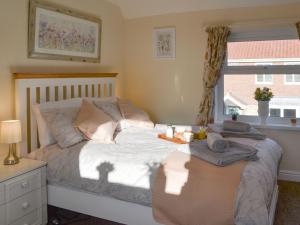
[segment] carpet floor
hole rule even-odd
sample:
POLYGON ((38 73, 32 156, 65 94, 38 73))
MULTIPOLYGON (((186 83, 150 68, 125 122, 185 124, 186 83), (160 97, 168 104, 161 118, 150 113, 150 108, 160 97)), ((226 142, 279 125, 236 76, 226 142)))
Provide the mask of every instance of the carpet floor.
MULTIPOLYGON (((275 220, 274 225, 300 225, 300 183, 279 181, 279 197, 277 207, 275 220)), ((121 225, 121 224, 109 221, 104 220, 89 216, 58 208, 49 206, 48 209, 48 215, 49 221, 48 225, 121 225)))

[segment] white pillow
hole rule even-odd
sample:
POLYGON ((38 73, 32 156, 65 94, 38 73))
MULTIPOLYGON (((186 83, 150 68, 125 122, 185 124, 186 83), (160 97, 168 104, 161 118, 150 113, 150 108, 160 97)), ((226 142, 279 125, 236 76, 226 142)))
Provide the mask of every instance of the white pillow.
POLYGON ((128 100, 118 99, 118 104, 121 114, 123 118, 120 123, 122 129, 126 129, 130 127, 150 128, 154 128, 154 124, 150 119, 149 115, 146 112, 135 106, 129 101, 128 100))
POLYGON ((73 123, 75 120, 79 111, 79 107, 61 107, 59 108, 55 108, 41 109, 41 113, 51 131, 51 133, 59 146, 63 149, 74 145, 84 140, 84 138, 81 133, 81 132, 76 129, 73 125, 73 123))
MULTIPOLYGON (((51 131, 41 113, 41 109, 43 110, 55 108, 61 108, 78 107, 78 110, 81 106, 82 100, 84 98, 72 98, 74 99, 70 99, 53 102, 48 102, 40 104, 36 104, 32 106, 33 113, 37 123, 39 137, 40 147, 42 148, 56 143, 55 139, 51 133, 51 131)), ((101 98, 87 98, 87 99, 96 101, 113 102, 117 102, 117 98, 115 97, 105 97, 101 98)))
POLYGON ((115 130, 118 124, 107 114, 92 103, 87 100, 83 100, 82 105, 80 109, 74 122, 74 126, 78 128, 89 140, 93 140, 99 143, 114 143, 113 139, 115 130))
POLYGON ((53 136, 52 135, 50 130, 46 122, 41 113, 39 104, 37 104, 32 106, 33 113, 37 123, 38 132, 38 136, 40 144, 40 147, 43 148, 49 145, 55 144, 56 142, 53 136))

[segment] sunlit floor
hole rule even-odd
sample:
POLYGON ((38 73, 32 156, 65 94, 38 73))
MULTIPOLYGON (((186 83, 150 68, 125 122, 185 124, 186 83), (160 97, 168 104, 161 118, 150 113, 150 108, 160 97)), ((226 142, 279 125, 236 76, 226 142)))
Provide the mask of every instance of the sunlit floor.
MULTIPOLYGON (((274 225, 300 225, 300 183, 288 182, 279 181, 279 190, 280 190, 278 203, 276 217, 274 225)), ((53 207, 48 207, 48 215, 49 221, 48 225, 120 225, 120 224, 100 219, 81 214, 76 213, 69 211, 53 207)))

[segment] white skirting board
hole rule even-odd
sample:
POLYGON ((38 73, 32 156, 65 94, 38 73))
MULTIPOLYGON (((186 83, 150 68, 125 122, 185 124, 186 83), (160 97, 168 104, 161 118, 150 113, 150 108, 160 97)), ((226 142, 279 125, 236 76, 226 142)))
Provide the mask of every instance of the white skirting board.
MULTIPOLYGON (((95 194, 85 192, 54 185, 48 185, 48 204, 54 206, 78 212, 96 217, 129 225, 161 225, 154 221, 152 214, 152 208, 128 202, 126 202, 107 197, 100 196, 95 194)), ((278 187, 277 184, 274 188, 272 199, 269 212, 269 225, 273 225, 275 214, 278 196, 278 187)))
POLYGON ((282 170, 281 170, 279 174, 279 180, 291 181, 296 182, 300 182, 300 172, 296 171, 282 170))

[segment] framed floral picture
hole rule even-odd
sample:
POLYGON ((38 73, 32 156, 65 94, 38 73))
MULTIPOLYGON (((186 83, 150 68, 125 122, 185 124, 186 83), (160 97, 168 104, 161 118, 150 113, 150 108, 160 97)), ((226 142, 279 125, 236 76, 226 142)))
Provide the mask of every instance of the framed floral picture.
POLYGON ((92 62, 96 63, 100 62, 101 34, 101 19, 88 15, 83 14, 66 8, 54 5, 37 0, 30 0, 29 14, 28 51, 28 57, 32 58, 75 61, 92 62))
POLYGON ((155 28, 153 32, 153 43, 154 53, 154 57, 158 59, 175 59, 176 55, 176 32, 175 28, 155 28))

